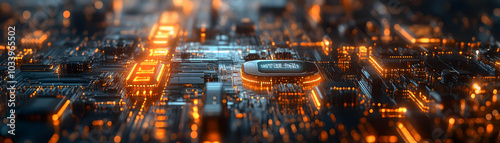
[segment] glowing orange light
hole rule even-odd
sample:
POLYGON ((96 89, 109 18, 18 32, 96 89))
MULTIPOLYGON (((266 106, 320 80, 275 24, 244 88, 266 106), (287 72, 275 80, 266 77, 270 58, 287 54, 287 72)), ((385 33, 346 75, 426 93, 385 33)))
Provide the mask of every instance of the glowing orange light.
POLYGON ((57 143, 59 139, 59 135, 57 134, 53 134, 53 136, 49 139, 48 143, 57 143))
POLYGON ((429 43, 430 41, 430 39, 428 38, 421 38, 417 40, 420 42, 425 43, 429 43))
POLYGON ((114 142, 121 142, 121 137, 119 136, 115 136, 114 138, 114 142))
POLYGON ((383 72, 384 70, 375 59, 371 56, 369 57, 370 61, 370 64, 371 62, 373 66, 374 65, 376 70, 382 75, 385 74, 383 72))
POLYGON ((451 125, 455 123, 455 119, 454 118, 450 118, 449 120, 449 124, 451 124, 451 125))
POLYGON ((183 4, 183 0, 173 0, 174 5, 177 6, 181 6, 183 4))
POLYGON ((430 108, 428 106, 424 105, 424 103, 417 98, 415 94, 412 93, 414 92, 408 91, 409 95, 410 95, 410 99, 416 103, 417 103, 418 107, 424 112, 428 112, 426 111, 430 108))
POLYGON ((475 94, 479 94, 481 90, 481 88, 476 82, 475 84, 474 82, 473 87, 475 94))
POLYGON ((487 133, 492 133, 492 132, 494 128, 495 127, 491 124, 488 124, 486 128, 487 133))
POLYGON ((168 42, 166 41, 153 41, 154 44, 166 44, 168 42))
POLYGON ((160 80, 160 76, 161 78, 164 70, 165 65, 162 65, 160 71, 160 72, 156 79, 158 83, 160 80))
POLYGON ((58 115, 57 114, 53 114, 52 118, 55 122, 58 118, 58 115))
POLYGON ((71 14, 68 10, 65 10, 63 13, 63 17, 65 18, 69 18, 71 14))
POLYGON ((134 65, 131 71, 127 77, 126 80, 129 80, 133 72, 137 65, 137 63, 135 64, 134 65))
POLYGON ((71 101, 67 100, 66 101, 63 105, 58 111, 57 113, 52 116, 52 119, 55 121, 59 119, 62 115, 68 106, 70 102, 71 101))
POLYGON ((384 29, 384 35, 386 36, 390 35, 390 30, 388 29, 384 29))
POLYGON ((164 48, 156 48, 158 49, 154 49, 151 53, 150 56, 164 56, 168 55, 169 51, 168 49, 164 48))
POLYGON ((200 116, 199 113, 195 113, 197 112, 193 113, 193 117, 196 119, 199 119, 200 116))
POLYGON ((315 104, 317 109, 319 110, 321 105, 321 104, 314 90, 312 90, 312 94, 313 100, 315 104))
POLYGON ((402 134, 403 139, 407 142, 414 143, 418 142, 415 139, 404 125, 400 122, 397 123, 398 129, 397 131, 401 134, 402 134))
POLYGON ((158 62, 156 62, 148 61, 150 62, 146 61, 145 62, 141 62, 140 66, 141 65, 149 65, 154 66, 158 64, 158 62))
POLYGON ((198 134, 196 131, 192 131, 190 135, 192 139, 193 138, 197 138, 198 134))
POLYGON ((412 42, 413 43, 417 42, 416 41, 416 39, 412 36, 403 28, 398 24, 396 24, 395 26, 394 24, 394 29, 398 31, 405 39, 412 42))
POLYGON ((149 36, 148 37, 149 40, 151 40, 154 35, 156 30, 158 26, 158 24, 154 24, 152 28, 149 36))
POLYGON ((144 70, 143 67, 139 67, 139 68, 136 73, 137 74, 153 74, 155 69, 155 67, 152 67, 152 68, 148 70, 144 70))
POLYGON ((370 135, 366 137, 366 142, 370 142, 368 143, 375 142, 376 141, 376 137, 374 135, 370 135))
POLYGON ((316 82, 321 80, 321 77, 317 77, 319 78, 313 80, 307 81, 302 82, 304 83, 304 84, 316 82))
POLYGON ((155 127, 160 128, 166 127, 166 126, 165 122, 156 122, 155 125, 155 127))
POLYGON ((103 6, 103 2, 101 1, 96 1, 94 4, 95 8, 97 9, 101 9, 103 6))
POLYGON ((314 21, 315 22, 317 23, 321 21, 321 15, 320 17, 321 11, 321 7, 318 5, 314 5, 310 8, 309 12, 308 12, 311 17, 314 21))
POLYGON ((150 81, 150 77, 147 77, 137 76, 132 80, 135 82, 142 82, 147 81, 145 82, 150 81))
POLYGON ((30 11, 26 10, 23 12, 23 17, 24 19, 28 19, 32 16, 31 15, 30 11))
POLYGON ((161 26, 160 25, 159 30, 169 31, 173 31, 174 30, 174 26, 161 26))

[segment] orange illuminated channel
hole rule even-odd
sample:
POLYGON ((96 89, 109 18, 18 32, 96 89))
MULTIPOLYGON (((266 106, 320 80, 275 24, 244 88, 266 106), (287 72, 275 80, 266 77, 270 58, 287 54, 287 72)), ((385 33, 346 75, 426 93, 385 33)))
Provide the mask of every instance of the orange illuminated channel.
POLYGON ((67 101, 63 104, 62 108, 59 109, 57 113, 52 116, 52 119, 55 121, 59 119, 62 115, 68 106, 70 102, 69 100, 65 100, 67 101))
POLYGON ((316 91, 312 90, 313 100, 317 109, 319 110, 321 105, 321 103, 319 101, 318 97, 315 92, 316 91))

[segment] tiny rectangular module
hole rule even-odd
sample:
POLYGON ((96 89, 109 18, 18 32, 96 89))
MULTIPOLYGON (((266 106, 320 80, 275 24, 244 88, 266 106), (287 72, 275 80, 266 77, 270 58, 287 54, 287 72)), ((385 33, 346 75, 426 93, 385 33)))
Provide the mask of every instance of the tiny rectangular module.
POLYGON ((498 91, 500 87, 500 39, 500 0, 494 0, 0 0, 0 143, 71 143, 75 142, 132 143, 305 143, 313 142, 372 143, 403 143, 500 142, 500 104, 498 91))
POLYGON ((259 89, 269 89, 274 85, 278 84, 295 83, 302 85, 305 88, 311 88, 319 84, 321 80, 321 76, 318 67, 314 63, 306 61, 296 60, 255 60, 253 61, 249 61, 244 63, 241 68, 241 77, 243 85, 248 85, 251 89, 251 87, 255 87, 259 89))

